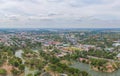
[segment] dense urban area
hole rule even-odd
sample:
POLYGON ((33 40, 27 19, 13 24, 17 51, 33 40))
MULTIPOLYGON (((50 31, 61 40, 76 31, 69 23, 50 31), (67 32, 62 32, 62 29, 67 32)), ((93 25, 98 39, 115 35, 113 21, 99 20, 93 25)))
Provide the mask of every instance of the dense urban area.
MULTIPOLYGON (((120 29, 0 29, 0 76, 92 76, 89 72, 78 67, 79 63, 87 65, 89 65, 90 69, 93 71, 105 73, 113 73, 119 70, 120 68, 120 29), (75 67, 77 62, 78 63, 77 67, 75 67)), ((114 75, 112 76, 117 76, 115 75, 114 75)))

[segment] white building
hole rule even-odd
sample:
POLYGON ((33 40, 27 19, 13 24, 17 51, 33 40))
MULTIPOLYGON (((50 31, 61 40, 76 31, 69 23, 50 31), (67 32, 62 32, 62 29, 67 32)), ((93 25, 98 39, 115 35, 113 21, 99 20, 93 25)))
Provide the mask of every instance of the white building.
POLYGON ((120 46, 120 43, 114 43, 113 46, 118 47, 116 46, 120 46))
POLYGON ((117 57, 120 61, 120 52, 117 56, 117 57))

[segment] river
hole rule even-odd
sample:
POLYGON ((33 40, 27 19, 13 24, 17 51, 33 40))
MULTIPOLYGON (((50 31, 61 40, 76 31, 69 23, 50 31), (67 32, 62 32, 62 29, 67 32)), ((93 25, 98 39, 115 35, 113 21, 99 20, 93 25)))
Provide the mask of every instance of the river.
MULTIPOLYGON (((74 62, 71 67, 73 67, 79 69, 83 71, 87 71, 91 76, 120 76, 120 69, 119 69, 116 71, 111 73, 97 72, 92 70, 88 64, 78 62, 74 62)), ((23 50, 22 52, 22 50, 18 50, 17 52, 16 50, 15 56, 21 58, 23 62, 23 65, 25 61, 22 57, 23 50)), ((25 67, 25 76, 30 73, 32 73, 34 76, 34 72, 37 70, 31 70, 27 67, 25 67)), ((35 50, 35 52, 36 52, 36 51, 35 50)))
POLYGON ((88 73, 92 76, 120 76, 120 69, 117 70, 117 71, 110 73, 98 72, 94 71, 90 68, 89 64, 82 63, 78 62, 74 62, 72 65, 72 67, 79 69, 83 71, 89 72, 88 73))

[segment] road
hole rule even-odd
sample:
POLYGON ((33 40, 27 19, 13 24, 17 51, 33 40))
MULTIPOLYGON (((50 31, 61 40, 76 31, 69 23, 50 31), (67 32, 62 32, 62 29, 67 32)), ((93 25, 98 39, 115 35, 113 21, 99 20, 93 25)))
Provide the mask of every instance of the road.
POLYGON ((111 59, 101 58, 93 56, 88 56, 90 55, 86 56, 89 58, 100 59, 106 60, 112 62, 120 62, 119 60, 115 60, 111 59))

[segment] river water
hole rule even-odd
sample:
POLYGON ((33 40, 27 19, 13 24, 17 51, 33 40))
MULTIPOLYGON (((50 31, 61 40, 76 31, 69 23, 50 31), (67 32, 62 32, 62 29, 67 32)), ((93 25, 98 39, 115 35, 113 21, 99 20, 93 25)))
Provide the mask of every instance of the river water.
MULTIPOLYGON (((120 76, 120 69, 117 70, 117 71, 110 73, 98 72, 94 71, 90 68, 89 64, 82 63, 78 62, 74 62, 71 67, 73 67, 81 70, 82 71, 86 71, 87 72, 92 76, 120 76)), ((23 50, 22 52, 22 50, 18 50, 17 52, 16 50, 15 56, 21 58, 23 62, 23 65, 25 61, 22 57, 23 50)), ((25 76, 30 73, 32 73, 34 76, 34 74, 36 70, 31 70, 27 67, 25 67, 25 76)), ((36 51, 35 50, 35 52, 36 52, 36 51)))
POLYGON ((117 71, 110 73, 98 72, 94 71, 90 68, 89 64, 82 63, 78 62, 74 62, 74 64, 72 64, 72 67, 79 69, 82 71, 86 71, 87 72, 92 76, 120 76, 120 69, 117 70, 117 71))

